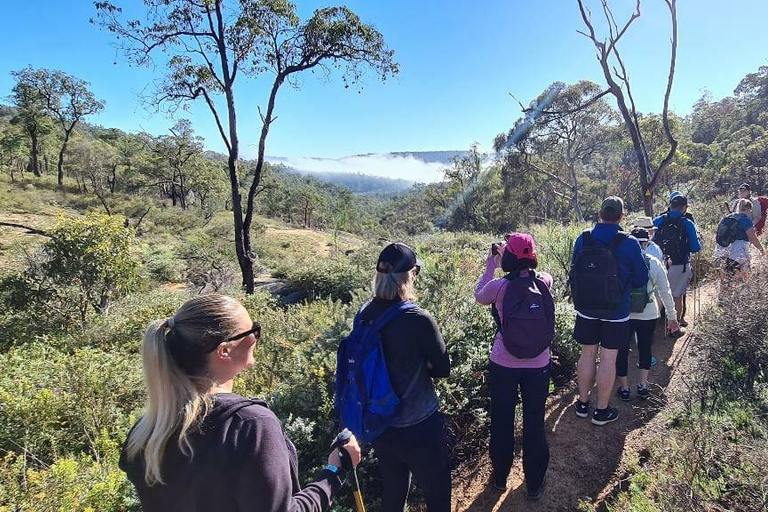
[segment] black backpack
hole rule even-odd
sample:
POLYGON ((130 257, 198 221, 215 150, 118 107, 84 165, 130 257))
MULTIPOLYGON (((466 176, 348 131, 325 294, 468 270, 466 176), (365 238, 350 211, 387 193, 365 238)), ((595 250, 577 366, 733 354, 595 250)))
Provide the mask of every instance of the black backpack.
POLYGON ((688 263, 690 252, 688 237, 684 217, 673 217, 665 213, 660 227, 654 237, 654 242, 659 245, 665 258, 671 260, 672 265, 683 265, 688 263))
POLYGON ((621 306, 624 299, 623 289, 618 272, 617 250, 628 236, 625 232, 620 232, 615 235, 609 244, 595 243, 591 231, 587 230, 582 233, 582 249, 576 258, 571 268, 569 279, 573 301, 576 310, 588 316, 598 317, 615 312, 621 306))
POLYGON ((727 247, 735 241, 738 240, 748 240, 745 229, 741 225, 739 222, 740 213, 732 213, 721 220, 717 228, 716 237, 717 244, 723 247, 727 247))

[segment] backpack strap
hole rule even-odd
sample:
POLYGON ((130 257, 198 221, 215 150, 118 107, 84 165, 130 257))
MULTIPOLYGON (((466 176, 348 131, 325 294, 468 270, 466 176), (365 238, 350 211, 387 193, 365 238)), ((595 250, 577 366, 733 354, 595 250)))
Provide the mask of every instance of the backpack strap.
POLYGON ((628 237, 627 233, 622 231, 618 231, 611 240, 610 245, 611 250, 615 256, 618 250, 621 245, 628 237))
POLYGON ((404 301, 392 305, 377 319, 371 324, 375 330, 379 331, 385 327, 389 323, 404 312, 417 309, 416 305, 409 301, 404 301))
POLYGON ((593 240, 592 231, 588 229, 582 232, 582 246, 590 246, 594 244, 593 240))

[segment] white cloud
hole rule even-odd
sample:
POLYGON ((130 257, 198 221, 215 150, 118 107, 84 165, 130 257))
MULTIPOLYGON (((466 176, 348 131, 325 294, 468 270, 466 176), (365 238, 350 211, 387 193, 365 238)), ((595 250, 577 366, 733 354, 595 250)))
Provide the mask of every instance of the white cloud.
POLYGON ((277 164, 282 164, 303 172, 350 173, 358 173, 425 183, 440 181, 443 177, 442 172, 446 164, 425 162, 411 155, 370 154, 339 158, 339 159, 305 157, 266 157, 269 162, 277 164))

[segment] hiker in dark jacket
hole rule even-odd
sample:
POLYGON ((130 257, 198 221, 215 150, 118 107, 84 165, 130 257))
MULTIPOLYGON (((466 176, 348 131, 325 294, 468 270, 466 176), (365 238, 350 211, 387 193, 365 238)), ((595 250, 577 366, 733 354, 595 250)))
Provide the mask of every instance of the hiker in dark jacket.
MULTIPOLYGON (((147 410, 129 433, 120 458, 120 467, 135 486, 144 512, 176 511, 191 512, 221 511, 294 512, 329 510, 332 498, 342 484, 341 462, 338 450, 333 450, 328 459, 328 464, 306 488, 300 488, 295 448, 285 435, 278 419, 262 401, 247 399, 232 392, 233 378, 253 362, 253 351, 261 332, 260 324, 252 322, 246 310, 234 298, 218 295, 203 295, 188 301, 170 318, 153 322, 147 330, 142 349, 144 372, 148 396, 147 410)), ((360 461, 360 450, 354 438, 345 448, 355 466, 360 461)))
POLYGON ((599 214, 599 221, 591 231, 586 231, 575 240, 572 263, 571 277, 576 315, 574 338, 583 347, 578 366, 579 396, 574 405, 578 417, 586 419, 589 415, 589 398, 593 385, 597 385, 597 406, 590 421, 599 426, 618 420, 619 410, 609 405, 612 390, 616 375, 616 362, 619 349, 627 349, 629 344, 629 329, 631 289, 646 287, 650 276, 638 241, 622 232, 620 224, 624 213, 623 201, 617 197, 608 197, 602 202, 599 214), (580 277, 581 255, 588 247, 590 251, 611 247, 610 257, 617 270, 616 289, 618 304, 611 309, 590 311, 580 303, 582 295, 592 301, 606 301, 607 297, 597 297, 606 294, 607 287, 595 284, 597 278, 613 282, 614 278, 610 274, 591 276, 587 274, 580 277), (601 347, 599 368, 596 362, 598 347, 601 347))
MULTIPOLYGON (((443 416, 439 411, 439 401, 431 379, 448 377, 450 373, 450 362, 444 341, 434 320, 428 312, 419 308, 401 314, 384 327, 381 332, 383 352, 392 385, 401 401, 398 409, 388 428, 372 442, 380 467, 383 483, 382 510, 386 512, 401 512, 405 510, 412 474, 421 489, 429 512, 449 512, 451 505, 451 476, 448 448, 443 416)), ((375 298, 361 310, 363 319, 372 322, 396 303, 414 299, 413 283, 424 264, 406 244, 394 243, 384 248, 379 257, 373 285, 375 298)))
MULTIPOLYGON (((512 281, 518 279, 522 280, 531 276, 550 291, 553 281, 551 274, 533 271, 538 265, 534 239, 530 234, 514 233, 507 237, 506 244, 491 248, 486 261, 486 269, 475 287, 475 298, 480 304, 493 305, 499 329, 495 337, 490 357, 489 378, 491 401, 491 422, 490 455, 493 468, 492 482, 495 488, 505 491, 509 474, 513 464, 515 445, 515 411, 518 400, 518 387, 522 399, 523 421, 523 466, 528 494, 531 499, 538 499, 542 496, 549 459, 549 450, 545 430, 545 404, 549 393, 550 373, 550 349, 548 345, 540 351, 538 345, 532 349, 539 354, 517 358, 506 346, 501 327, 504 323, 504 310, 507 293, 514 293, 524 301, 520 289, 512 286, 519 284, 527 288, 526 281, 512 281), (499 264, 507 276, 493 279, 499 264)), ((550 322, 554 325, 554 308, 548 313, 550 322)), ((524 344, 532 340, 518 340, 524 344)), ((518 303, 518 298, 509 297, 518 303)))

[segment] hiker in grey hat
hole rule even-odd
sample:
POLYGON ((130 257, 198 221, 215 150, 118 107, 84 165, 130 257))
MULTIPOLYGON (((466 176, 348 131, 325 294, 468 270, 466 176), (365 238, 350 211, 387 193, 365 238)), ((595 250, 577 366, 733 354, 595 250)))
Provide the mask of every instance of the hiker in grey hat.
MULTIPOLYGON (((643 216, 635 219, 632 225, 632 230, 638 229, 642 229, 646 230, 651 238, 655 235, 656 228, 653 223, 653 219, 650 217, 643 216)), ((655 257, 660 261, 664 261, 662 250, 656 243, 651 240, 649 240, 644 250, 645 253, 655 257)))
POLYGON ((752 209, 747 215, 754 225, 760 220, 762 213, 762 209, 760 203, 756 197, 752 197, 751 192, 751 186, 747 183, 742 183, 738 189, 738 197, 729 204, 727 202, 723 204, 728 213, 740 213, 739 206, 739 201, 742 199, 748 199, 752 204, 752 209))
MULTIPOLYGON (((674 303, 667 276, 666 268, 662 262, 648 253, 647 249, 650 243, 650 238, 648 230, 640 228, 634 228, 630 234, 640 243, 649 271, 649 284, 644 288, 632 290, 632 296, 630 315, 630 337, 636 337, 638 352, 638 361, 639 373, 637 387, 637 398, 645 399, 650 396, 648 376, 653 362, 651 349, 657 322, 661 315, 658 303, 663 303, 669 317, 666 328, 673 333, 678 332, 679 328, 674 303)), ((629 348, 619 350, 617 361, 617 379, 619 386, 617 392, 620 399, 624 401, 630 401, 631 395, 628 379, 628 364, 629 348)))

